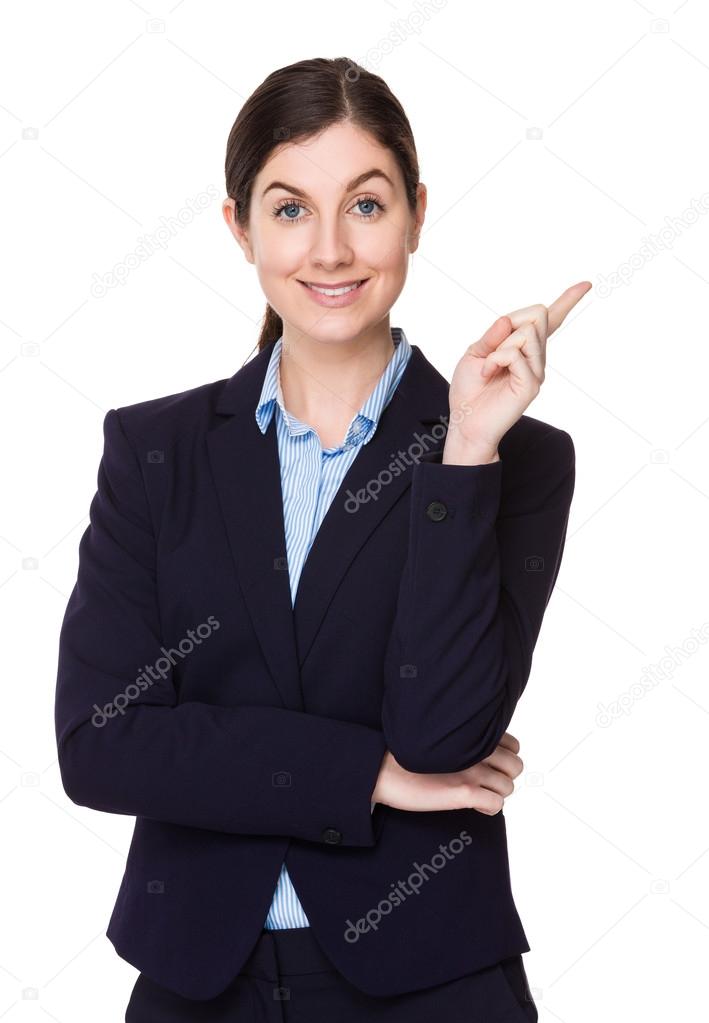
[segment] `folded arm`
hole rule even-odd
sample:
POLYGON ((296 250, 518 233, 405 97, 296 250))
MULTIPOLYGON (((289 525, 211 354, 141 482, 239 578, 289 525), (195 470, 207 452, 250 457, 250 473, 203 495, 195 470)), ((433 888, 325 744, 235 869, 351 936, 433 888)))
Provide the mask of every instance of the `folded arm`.
POLYGON ((462 771, 492 754, 505 732, 530 675, 534 647, 561 563, 575 478, 575 452, 570 435, 553 428, 509 463, 500 444, 500 461, 478 465, 441 464, 441 453, 425 455, 413 469, 409 532, 409 555, 402 578, 395 622, 386 656, 382 723, 387 746, 405 770, 427 773, 462 771))

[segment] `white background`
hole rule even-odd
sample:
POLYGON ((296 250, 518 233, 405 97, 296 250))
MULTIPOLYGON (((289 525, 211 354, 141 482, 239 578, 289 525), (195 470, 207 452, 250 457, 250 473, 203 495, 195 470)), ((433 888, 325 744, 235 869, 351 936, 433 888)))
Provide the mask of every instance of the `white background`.
POLYGON ((529 413, 570 432, 576 446, 577 482, 564 560, 535 655, 532 677, 512 723, 526 768, 506 806, 513 891, 532 949, 524 959, 542 1021, 705 1019, 705 969, 709 947, 709 849, 704 768, 708 737, 707 645, 691 638, 709 620, 707 330, 709 212, 691 211, 708 193, 709 14, 701 0, 646 5, 640 1, 448 3, 277 4, 70 2, 6 3, 0 17, 0 217, 1 221, 0 404, 4 488, 0 529, 0 605, 6 648, 0 710, 0 1018, 119 1023, 137 972, 117 956, 105 935, 134 821, 73 805, 61 788, 54 741, 53 705, 59 625, 73 584, 102 446, 102 420, 107 410, 233 375, 254 351, 265 302, 255 274, 221 220, 225 139, 243 101, 272 70, 307 57, 349 56, 384 77, 409 114, 430 199, 421 244, 391 319, 448 378, 464 349, 499 315, 534 302, 550 303, 567 285, 587 278, 595 285, 549 342, 547 378, 529 413), (123 265, 165 218, 179 218, 210 187, 219 194, 101 298, 91 291, 95 280, 123 265), (599 717, 599 707, 620 706, 620 716, 599 717), (396 21, 400 38, 386 43, 396 21))

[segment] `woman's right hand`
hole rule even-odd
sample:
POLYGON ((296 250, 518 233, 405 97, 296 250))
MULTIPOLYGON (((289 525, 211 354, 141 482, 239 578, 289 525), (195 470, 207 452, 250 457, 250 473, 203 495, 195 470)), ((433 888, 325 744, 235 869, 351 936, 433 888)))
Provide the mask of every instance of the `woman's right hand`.
POLYGON ((409 772, 399 765, 389 750, 385 754, 372 798, 373 802, 383 803, 397 809, 418 812, 472 808, 489 815, 496 815, 503 807, 505 798, 514 792, 513 780, 523 771, 524 763, 517 754, 521 746, 515 737, 506 732, 493 753, 482 761, 460 772, 437 774, 424 774, 409 772))

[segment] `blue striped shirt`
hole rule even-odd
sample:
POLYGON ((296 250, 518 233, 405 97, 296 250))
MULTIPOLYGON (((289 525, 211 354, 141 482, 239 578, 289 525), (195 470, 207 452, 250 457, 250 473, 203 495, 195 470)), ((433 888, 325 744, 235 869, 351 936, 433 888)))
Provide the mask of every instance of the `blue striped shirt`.
MULTIPOLYGON (((278 406, 279 412, 276 419, 288 571, 293 605, 301 571, 324 516, 346 473, 363 444, 368 442, 376 430, 381 415, 394 394, 413 350, 401 328, 391 327, 390 331, 395 350, 373 391, 350 423, 343 443, 337 447, 323 448, 316 431, 286 411, 280 381, 281 336, 274 345, 256 412, 258 426, 264 434, 278 406)), ((310 926, 309 922, 283 863, 264 928, 278 929, 310 926)))

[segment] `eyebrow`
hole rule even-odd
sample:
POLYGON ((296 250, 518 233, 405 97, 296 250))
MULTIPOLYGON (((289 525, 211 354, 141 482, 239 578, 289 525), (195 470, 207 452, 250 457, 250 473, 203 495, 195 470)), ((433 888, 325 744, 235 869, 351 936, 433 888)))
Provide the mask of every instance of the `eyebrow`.
MULTIPOLYGON (((392 188, 396 187, 389 176, 382 170, 378 168, 373 168, 364 172, 353 179, 346 185, 345 192, 351 192, 357 188, 366 181, 374 177, 379 177, 387 181, 392 188)), ((271 189, 280 189, 290 192, 300 198, 308 199, 309 197, 306 192, 299 188, 280 181, 272 181, 264 190, 262 194, 262 199, 271 189)))

